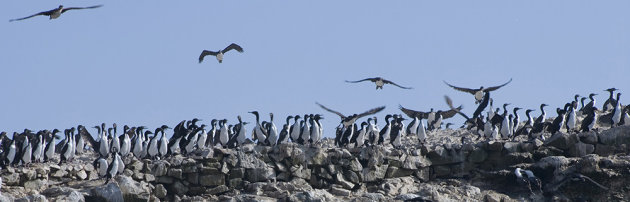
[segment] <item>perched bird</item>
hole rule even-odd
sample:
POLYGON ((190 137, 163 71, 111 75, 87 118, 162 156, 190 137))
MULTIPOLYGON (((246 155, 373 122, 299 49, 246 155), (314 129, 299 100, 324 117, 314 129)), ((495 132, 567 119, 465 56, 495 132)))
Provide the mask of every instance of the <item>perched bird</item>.
POLYGON ((33 15, 21 18, 8 20, 10 21, 9 22, 22 20, 30 18, 41 15, 48 16, 50 20, 58 18, 63 13, 70 10, 87 9, 99 8, 103 5, 99 5, 87 7, 74 7, 64 8, 63 5, 58 6, 60 7, 47 11, 45 11, 34 14, 33 15))
POLYGON ((597 117, 596 110, 597 112, 597 107, 592 107, 587 109, 583 112, 587 114, 587 116, 582 120, 580 130, 583 132, 587 132, 593 129, 597 121, 597 117))
POLYGON ((289 123, 292 118, 293 120, 293 116, 288 116, 286 119, 286 123, 284 124, 282 129, 279 135, 279 137, 277 143, 278 144, 287 143, 289 138, 289 131, 290 123, 289 123))
POLYGON ((224 53, 225 53, 231 50, 235 50, 239 52, 243 52, 243 48, 240 46, 234 43, 232 43, 224 49, 216 52, 213 51, 203 50, 199 57, 199 62, 200 64, 203 60, 205 56, 210 55, 215 56, 219 63, 222 63, 224 55, 224 53))
POLYGON ((609 110, 614 108, 617 103, 618 98, 616 101, 613 97, 614 93, 614 91, 618 90, 620 90, 613 87, 605 90, 603 91, 608 91, 609 93, 609 97, 604 103, 602 109, 605 112, 609 110))
POLYGON ((450 87, 455 89, 456 90, 473 94, 476 100, 476 104, 481 102, 484 95, 484 93, 496 90, 508 84, 513 80, 511 78, 509 81, 501 85, 485 88, 482 85, 480 88, 476 89, 465 88, 454 86, 444 81, 443 82, 450 87))
POLYGON ((356 81, 350 81, 346 80, 345 82, 352 83, 356 83, 366 81, 370 81, 375 83, 376 85, 376 89, 383 89, 383 85, 388 84, 390 84, 398 87, 404 89, 413 89, 410 87, 404 87, 397 84, 391 81, 384 79, 380 77, 376 77, 372 78, 368 78, 356 81))

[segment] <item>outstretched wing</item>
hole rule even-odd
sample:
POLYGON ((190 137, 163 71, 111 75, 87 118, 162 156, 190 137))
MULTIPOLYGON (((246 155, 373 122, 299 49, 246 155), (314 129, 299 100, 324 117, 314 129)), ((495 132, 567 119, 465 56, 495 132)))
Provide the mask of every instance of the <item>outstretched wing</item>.
POLYGON ((330 112, 336 114, 342 118, 340 119, 346 119, 347 117, 339 112, 333 110, 326 107, 321 104, 316 102, 317 106, 318 105, 325 110, 330 112))
POLYGON ((36 14, 34 14, 30 16, 25 17, 16 19, 13 19, 9 20, 9 22, 23 20, 34 17, 40 15, 50 15, 57 9, 52 9, 52 10, 40 12, 36 14))
POLYGON ((217 52, 210 51, 206 50, 203 50, 199 57, 199 62, 200 64, 203 60, 205 56, 210 55, 216 56, 219 53, 217 52))
POLYGON ((385 106, 381 106, 381 107, 374 108, 362 113, 358 115, 357 114, 357 119, 362 117, 374 114, 379 112, 383 110, 384 108, 385 110, 385 106))
POLYGON ((450 84, 445 81, 443 81, 444 83, 450 87, 455 89, 456 90, 464 92, 470 93, 474 95, 476 91, 475 89, 464 88, 460 87, 454 86, 450 84))
POLYGON ((405 108, 401 105, 399 105, 399 109, 404 113, 411 118, 415 118, 416 117, 424 119, 427 119, 429 114, 430 113, 425 112, 417 111, 405 108))
POLYGON ((97 141, 96 142, 90 133, 89 133, 85 127, 83 127, 78 131, 81 137, 89 143, 91 148, 98 148, 100 146, 97 141))
POLYGON ((62 13, 63 13, 69 10, 87 9, 92 9, 101 7, 104 5, 94 5, 96 6, 84 7, 73 7, 63 8, 62 13))
POLYGON ((491 87, 484 89, 485 92, 493 91, 498 89, 508 84, 512 81, 512 78, 509 78, 511 79, 507 82, 501 85, 497 86, 491 87))
POLYGON ((366 81, 370 81, 374 82, 379 79, 376 78, 368 78, 364 79, 355 81, 350 81, 346 80, 345 82, 350 83, 356 83, 366 81))
POLYGON ((390 84, 398 87, 404 89, 412 89, 412 87, 404 87, 397 84, 391 81, 383 79, 385 80, 382 81, 386 84, 390 84))
POLYGON ((244 50, 238 45, 234 43, 231 44, 224 49, 223 50, 222 52, 225 53, 231 50, 237 50, 239 52, 243 52, 244 50))
POLYGON ((449 96, 445 96, 445 100, 450 109, 451 110, 445 111, 444 110, 441 114, 443 119, 447 119, 453 117, 454 115, 459 113, 461 115, 468 120, 469 120, 469 117, 464 114, 461 112, 460 112, 463 108, 463 106, 456 107, 458 108, 453 107, 452 101, 449 96))

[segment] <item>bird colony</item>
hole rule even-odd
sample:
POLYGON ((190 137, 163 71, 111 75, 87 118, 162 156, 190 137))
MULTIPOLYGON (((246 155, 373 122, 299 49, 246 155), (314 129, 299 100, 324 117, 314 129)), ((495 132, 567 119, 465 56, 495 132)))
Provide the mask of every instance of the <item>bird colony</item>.
MULTIPOLYGON (((520 140, 527 141, 544 140, 555 133, 576 133, 630 125, 630 106, 622 104, 621 93, 614 93, 619 89, 613 88, 603 90, 609 93, 602 105, 596 102, 596 92, 584 97, 577 95, 548 114, 547 109, 551 107, 544 103, 537 106, 513 106, 509 103, 495 104, 490 94, 499 93, 499 89, 511 83, 512 78, 506 83, 490 87, 470 88, 458 87, 444 81, 446 85, 457 91, 472 94, 477 107, 472 116, 462 113, 462 106, 455 107, 450 97, 444 97, 448 108, 435 110, 421 111, 399 106, 401 114, 388 114, 380 117, 376 115, 386 107, 377 107, 358 114, 354 113, 345 114, 318 103, 323 111, 292 115, 282 118, 278 128, 273 113, 264 114, 254 110, 248 113, 247 118, 252 123, 244 121, 242 115, 236 115, 236 121, 216 117, 204 120, 196 118, 179 122, 173 126, 163 125, 154 129, 143 126, 123 126, 120 133, 117 124, 90 126, 79 125, 68 129, 52 129, 36 131, 25 129, 21 132, 13 132, 10 137, 6 131, 1 133, 0 166, 4 169, 11 167, 28 167, 34 164, 52 163, 61 165, 76 160, 77 156, 88 153, 99 176, 108 182, 117 175, 122 174, 129 159, 149 159, 157 162, 176 156, 195 156, 205 150, 214 148, 239 150, 245 145, 253 144, 274 147, 286 144, 298 144, 306 147, 349 148, 358 148, 380 146, 389 146, 400 149, 410 144, 417 145, 427 144, 429 137, 451 127, 452 123, 444 124, 445 120, 459 115, 465 119, 460 128, 475 136, 461 138, 461 143, 468 141, 509 141, 520 140), (339 125, 328 128, 319 121, 325 118, 322 112, 334 114, 340 118, 339 125), (333 144, 324 144, 324 132, 334 133, 333 144), (404 142, 408 136, 414 136, 414 142, 404 142)), ((542 188, 540 180, 529 170, 518 168, 513 171, 517 182, 534 191, 542 188)), ((9 21, 19 21, 42 15, 54 19, 59 18, 61 14, 71 10, 92 9, 102 7, 98 5, 89 7, 60 7, 9 21)), ((203 50, 198 60, 201 64, 207 55, 215 56, 219 63, 223 62, 225 54, 231 50, 244 51, 240 45, 232 43, 225 48, 215 51, 203 50)), ((403 86, 380 77, 345 82, 351 83, 374 82, 378 91, 386 84, 409 90, 414 88, 403 86)), ((577 174, 574 178, 584 179, 588 177, 577 174)))

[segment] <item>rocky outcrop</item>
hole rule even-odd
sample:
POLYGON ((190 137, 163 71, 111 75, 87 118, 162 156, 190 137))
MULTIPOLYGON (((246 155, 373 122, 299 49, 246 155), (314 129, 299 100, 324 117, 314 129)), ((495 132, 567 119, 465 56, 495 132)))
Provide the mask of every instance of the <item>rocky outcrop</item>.
MULTIPOLYGON (((144 201, 155 200, 182 201, 213 200, 248 201, 344 201, 353 199, 359 201, 417 200, 446 201, 477 201, 544 200, 543 192, 550 199, 556 199, 628 200, 623 180, 630 178, 627 169, 630 165, 630 160, 627 156, 630 139, 630 127, 625 126, 602 131, 574 134, 556 133, 544 141, 483 141, 472 141, 476 136, 465 131, 451 131, 447 134, 432 134, 434 138, 442 138, 425 144, 416 144, 415 136, 405 137, 405 146, 398 148, 387 146, 370 146, 362 148, 341 148, 322 146, 304 146, 291 143, 270 147, 248 144, 236 149, 213 148, 202 151, 189 157, 178 155, 162 160, 139 160, 132 157, 125 158, 125 172, 108 183, 98 178, 91 161, 96 154, 91 153, 85 154, 74 161, 60 166, 53 164, 33 164, 29 167, 9 168, 2 170, 1 176, 3 181, 2 194, 8 200, 26 199, 30 201, 45 200, 90 201, 144 201), (545 186, 539 190, 530 190, 516 183, 512 170, 516 167, 533 170, 545 186), (578 173, 608 187, 609 191, 596 192, 599 187, 566 179, 578 173)), ((331 140, 324 140, 323 145, 329 145, 331 140)))

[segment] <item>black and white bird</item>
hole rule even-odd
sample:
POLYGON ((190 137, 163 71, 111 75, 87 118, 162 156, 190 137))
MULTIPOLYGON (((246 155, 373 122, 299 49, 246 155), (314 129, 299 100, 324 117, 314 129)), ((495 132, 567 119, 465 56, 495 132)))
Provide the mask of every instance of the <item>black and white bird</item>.
POLYGON ((279 135, 279 137, 277 143, 278 144, 287 143, 289 138, 289 134, 290 120, 293 119, 293 116, 288 116, 286 119, 286 123, 284 124, 282 129, 279 135))
POLYGON ((587 132, 593 129, 595 125, 597 122, 597 107, 592 107, 587 109, 583 112, 586 114, 586 117, 582 120, 580 130, 583 132, 587 132))
POLYGON ((620 125, 621 120, 622 116, 622 112, 623 108, 622 108, 619 100, 620 100, 621 93, 617 93, 617 97, 616 102, 614 105, 612 119, 612 125, 610 126, 614 127, 620 125))
POLYGON ((379 112, 386 108, 384 107, 386 106, 377 107, 364 112, 360 114, 355 114, 348 116, 343 115, 339 112, 335 111, 324 106, 322 104, 316 103, 318 105, 323 109, 329 112, 333 113, 337 115, 342 119, 342 123, 344 126, 348 126, 352 124, 358 119, 362 117, 374 114, 379 112))
POLYGON ((311 130, 310 119, 314 118, 310 115, 306 114, 304 116, 304 120, 300 122, 301 126, 301 130, 300 135, 298 139, 298 143, 300 144, 304 144, 308 142, 310 139, 310 128, 311 130))
POLYGON ((112 151, 113 155, 112 161, 109 165, 106 174, 106 183, 110 181, 109 180, 115 177, 118 173, 119 168, 118 167, 120 166, 120 162, 118 160, 118 151, 114 150, 112 151))
POLYGON ((270 122, 267 124, 266 129, 268 132, 268 136, 266 142, 267 145, 274 146, 277 144, 278 136, 278 131, 276 125, 273 123, 274 117, 273 113, 270 113, 270 122))
POLYGON ((292 142, 298 142, 298 141, 300 134, 301 129, 299 119, 302 118, 298 115, 297 115, 293 117, 294 119, 294 123, 290 126, 289 133, 290 137, 292 142))
POLYGON ((160 140, 158 142, 158 149, 160 157, 165 157, 168 153, 168 148, 169 140, 166 135, 165 132, 167 129, 172 129, 164 124, 161 128, 162 128, 161 132, 162 132, 160 140))
POLYGON ((481 87, 477 89, 473 89, 460 87, 454 86, 444 81, 443 82, 450 87, 455 89, 456 90, 473 94, 475 98, 476 102, 475 101, 476 104, 481 102, 483 97, 484 97, 484 93, 497 90, 498 89, 508 84, 512 81, 511 77, 510 80, 507 82, 501 85, 485 88, 482 85, 481 87))
POLYGON ((312 144, 318 143, 321 140, 322 136, 323 129, 321 125, 320 120, 324 118, 319 114, 315 114, 310 120, 311 127, 310 136, 309 142, 312 144))
POLYGON ((103 5, 99 5, 87 7, 72 7, 64 8, 63 5, 58 6, 60 7, 47 11, 45 11, 34 14, 33 15, 21 18, 8 20, 10 21, 8 22, 23 20, 37 16, 41 15, 45 16, 49 16, 50 20, 58 18, 63 13, 70 10, 88 9, 92 9, 101 7, 103 5))
MULTIPOLYGON (((595 107, 596 101, 597 100, 593 97, 598 94, 592 93, 590 94, 589 95, 590 102, 585 105, 582 110, 583 111, 591 110, 589 109, 595 107)), ((585 114, 584 112, 583 114, 585 114)))
POLYGON ((614 91, 618 90, 620 90, 613 87, 605 90, 603 91, 608 91, 609 93, 609 98, 605 101, 601 110, 605 112, 614 108, 617 103, 615 102, 617 102, 614 98, 614 91))
POLYGON ((568 110, 569 110, 567 113, 567 119, 565 125, 568 133, 572 131, 578 130, 577 129, 577 116, 576 111, 577 105, 577 101, 572 101, 571 106, 568 110))
POLYGON ((97 173, 101 178, 106 176, 107 174, 108 166, 109 168, 108 163, 106 159, 102 157, 100 157, 94 161, 93 164, 94 168, 96 169, 97 173))
POLYGON ((53 158, 54 158, 56 147, 55 149, 56 145, 55 140, 58 139, 57 133, 60 132, 58 129, 54 129, 50 135, 50 138, 47 138, 47 142, 46 144, 43 159, 44 157, 44 162, 46 162, 53 158))
POLYGON ((390 84, 398 87, 404 89, 412 89, 412 87, 404 87, 397 84, 393 82, 380 77, 376 77, 372 78, 368 78, 360 80, 354 81, 350 81, 346 80, 345 82, 352 83, 357 83, 365 81, 370 81, 375 83, 376 85, 376 89, 383 89, 383 86, 386 84, 390 84))
POLYGON ((252 131, 253 140, 258 142, 258 145, 265 144, 268 134, 266 133, 268 133, 265 128, 261 125, 258 111, 251 111, 247 113, 250 113, 256 116, 256 125, 252 131))
POLYGON ((457 114, 459 110, 463 109, 462 105, 458 107, 453 109, 442 111, 443 110, 438 110, 438 112, 433 112, 432 108, 431 111, 427 112, 418 111, 406 108, 405 108, 401 105, 399 105, 399 109, 406 115, 411 118, 426 119, 427 119, 427 130, 432 130, 440 127, 442 119, 443 120, 448 119, 453 117, 457 114), (438 114, 439 111, 439 116, 438 114))
POLYGON ((385 121, 386 125, 381 130, 379 133, 378 142, 378 144, 387 144, 390 142, 390 138, 392 126, 392 122, 390 122, 390 120, 393 116, 389 114, 385 116, 385 121))
POLYGON ((217 52, 213 51, 203 50, 199 57, 199 62, 200 64, 203 60, 205 56, 210 55, 215 56, 219 63, 222 63, 223 59, 225 53, 231 50, 235 50, 239 52, 243 52, 243 48, 240 46, 234 43, 232 43, 224 49, 223 50, 215 51, 217 52))

